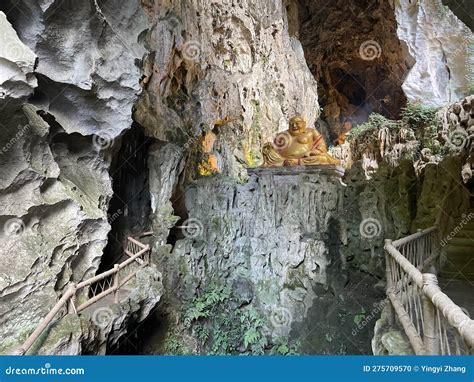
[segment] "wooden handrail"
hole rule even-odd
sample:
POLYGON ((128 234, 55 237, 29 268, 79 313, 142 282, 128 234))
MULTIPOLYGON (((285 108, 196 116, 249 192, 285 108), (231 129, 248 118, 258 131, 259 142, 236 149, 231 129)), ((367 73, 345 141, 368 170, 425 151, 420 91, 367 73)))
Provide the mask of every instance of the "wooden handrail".
MULTIPOLYGON (((128 236, 128 241, 132 242, 142 249, 138 252, 120 264, 115 265, 113 269, 109 270, 77 284, 71 284, 60 299, 27 339, 21 346, 12 352, 13 355, 25 355, 34 343, 41 335, 51 323, 58 313, 65 307, 68 302, 73 300, 78 291, 118 273, 120 270, 125 268, 136 261, 150 250, 150 246, 142 243, 128 236)), ((91 298, 75 309, 76 313, 78 313, 110 294, 118 290, 134 277, 139 272, 137 270, 124 278, 121 282, 91 298)), ((146 260, 142 262, 143 266, 148 264, 146 260)))
POLYGON ((137 245, 143 249, 144 249, 148 246, 135 239, 131 237, 128 237, 127 240, 137 245))
POLYGON ((392 245, 396 248, 400 247, 402 245, 415 240, 423 236, 427 235, 436 231, 438 227, 434 226, 417 232, 413 234, 403 238, 396 240, 392 242, 392 245))
POLYGON ((408 280, 400 280, 394 284, 390 280, 392 273, 396 271, 390 267, 389 260, 391 258, 398 264, 403 271, 414 284, 422 294, 424 301, 424 308, 429 312, 430 304, 439 311, 451 327, 455 328, 461 337, 470 348, 474 348, 474 321, 439 288, 436 275, 428 273, 422 273, 423 268, 437 258, 440 254, 432 254, 427 258, 416 268, 398 249, 400 246, 417 240, 428 234, 434 233, 438 228, 432 227, 393 242, 386 239, 384 248, 387 254, 387 277, 387 294, 416 354, 433 354, 437 351, 434 346, 432 322, 427 321, 433 317, 423 317, 423 321, 427 320, 426 324, 428 329, 424 341, 416 330, 400 299, 397 295, 396 291, 408 287, 408 280))
POLYGON ((22 346, 14 351, 14 355, 24 355, 31 347, 36 340, 43 332, 48 326, 57 314, 64 306, 76 292, 76 287, 73 285, 71 285, 64 294, 61 298, 33 332, 23 344, 22 346))

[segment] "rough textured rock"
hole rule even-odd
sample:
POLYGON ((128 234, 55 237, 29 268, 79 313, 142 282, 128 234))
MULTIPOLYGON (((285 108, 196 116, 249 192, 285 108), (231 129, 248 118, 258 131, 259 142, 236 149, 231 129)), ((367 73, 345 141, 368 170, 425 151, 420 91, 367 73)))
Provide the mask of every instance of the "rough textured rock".
POLYGON ((342 209, 342 187, 336 176, 327 173, 315 174, 302 172, 291 175, 274 175, 268 170, 258 175, 252 175, 248 183, 240 185, 229 179, 202 179, 186 188, 186 206, 190 218, 183 225, 196 225, 196 232, 183 228, 186 238, 178 240, 170 258, 164 262, 165 284, 173 306, 179 306, 181 299, 187 300, 193 297, 197 288, 215 281, 241 288, 244 281, 249 283, 248 300, 262 311, 267 319, 270 332, 276 337, 289 335, 292 322, 303 321, 317 294, 318 285, 322 290, 330 290, 336 295, 344 284, 343 263, 337 250, 342 232, 339 213, 342 209), (272 326, 272 318, 279 310, 283 310, 291 317, 291 321, 282 326, 272 326))
POLYGON ((472 53, 474 48, 474 38, 472 33, 453 13, 450 9, 442 4, 441 0, 425 1, 400 0, 395 2, 395 10, 398 26, 397 32, 400 39, 406 43, 411 56, 415 58, 416 62, 405 81, 403 85, 403 89, 409 100, 420 100, 427 105, 440 106, 457 101, 471 92, 474 81, 474 57, 472 53))
POLYGON ((149 148, 150 180, 151 210, 152 224, 154 235, 163 241, 167 240, 170 230, 180 218, 176 216, 180 211, 174 211, 173 205, 171 201, 178 186, 179 176, 183 170, 183 150, 176 145, 170 144, 155 143, 149 148))
POLYGON ((96 135, 106 140, 112 140, 121 134, 131 123, 132 107, 140 90, 139 80, 141 75, 139 63, 145 52, 144 46, 137 40, 146 27, 146 19, 138 1, 131 1, 124 4, 117 0, 95 1, 90 0, 78 2, 61 2, 19 1, 12 5, 8 0, 1 8, 7 10, 21 39, 38 57, 38 62, 35 72, 39 79, 39 89, 34 103, 47 112, 51 113, 67 133, 77 132, 83 135, 96 135))
POLYGON ((470 5, 469 0, 442 0, 443 4, 448 6, 459 19, 464 23, 474 32, 474 21, 470 12, 470 5))
POLYGON ((394 327, 389 324, 389 320, 388 313, 389 315, 388 306, 382 311, 381 318, 376 323, 374 330, 374 336, 372 340, 372 350, 374 355, 414 355, 413 351, 408 339, 404 333, 400 328, 394 327))
POLYGON ((36 78, 33 74, 36 59, 36 55, 19 39, 16 32, 7 19, 5 14, 0 11, 0 104, 3 108, 5 102, 11 99, 21 99, 30 96, 37 84, 36 78))
POLYGON ((470 195, 469 190, 464 187, 461 174, 462 164, 461 158, 452 156, 444 158, 438 165, 427 165, 421 176, 421 185, 419 193, 416 219, 413 224, 417 228, 427 228, 434 225, 438 225, 442 234, 449 232, 463 214, 469 210, 470 195))
POLYGON ((319 115, 316 82, 307 67, 300 42, 289 35, 286 11, 280 2, 256 2, 248 0, 227 2, 196 0, 175 4, 161 0, 144 2, 151 26, 147 39, 149 48, 152 52, 145 63, 145 92, 137 106, 135 117, 146 128, 149 135, 184 146, 191 143, 205 130, 214 129, 218 139, 218 151, 223 163, 223 173, 237 176, 241 162, 254 165, 260 161, 260 148, 264 142, 271 141, 277 131, 286 129, 289 118, 298 113, 305 115, 311 127, 319 115))
MULTIPOLYGON (((110 229, 107 212, 112 193, 112 181, 109 170, 114 139, 132 126, 132 108, 140 91, 140 60, 144 52, 139 36, 146 27, 146 20, 139 2, 95 1, 74 2, 8 1, 1 2, 0 10, 7 12, 8 22, 0 12, 0 40, 1 46, 0 71, 0 104, 2 111, 0 138, 0 332, 1 353, 19 345, 54 305, 69 282, 78 282, 95 275, 100 265, 110 229)), ((159 300, 142 296, 134 300, 141 306, 130 310, 140 312, 140 321, 159 300)), ((50 347, 50 352, 80 351, 79 336, 64 344, 50 347)), ((125 332, 127 326, 117 326, 113 334, 103 329, 100 335, 115 341, 125 332)), ((97 332, 90 333, 92 342, 97 332)), ((128 313, 124 311, 124 321, 128 313)))
POLYGON ((411 161, 403 161, 399 167, 393 168, 386 164, 382 164, 374 174, 370 182, 366 180, 364 171, 360 162, 348 171, 344 180, 346 183, 344 213, 347 229, 347 235, 344 242, 344 246, 340 247, 341 252, 347 259, 349 265, 383 279, 385 270, 383 245, 385 238, 398 238, 411 234, 412 224, 417 199, 417 189, 418 181, 411 161))
MULTIPOLYGON (((421 174, 423 183, 414 194, 414 169, 403 164, 396 169, 383 165, 368 183, 358 166, 348 176, 348 189, 325 175, 248 176, 243 167, 259 165, 261 144, 271 140, 277 131, 286 129, 288 119, 298 112, 306 116, 311 127, 320 114, 316 81, 309 70, 298 37, 300 19, 309 9, 318 11, 318 2, 232 0, 171 2, 167 0, 120 1, 116 0, 54 1, 4 0, 0 5, 8 20, 0 12, 0 104, 2 111, 0 138, 0 338, 3 351, 20 343, 58 299, 67 284, 93 276, 102 264, 110 226, 107 212, 113 192, 111 163, 127 158, 127 152, 117 155, 124 131, 132 127, 132 114, 148 134, 138 159, 148 158, 149 177, 131 178, 129 190, 148 187, 151 211, 150 225, 154 233, 154 259, 165 272, 166 297, 164 307, 173 312, 213 277, 231 285, 235 292, 264 313, 269 335, 299 338, 313 332, 312 322, 320 323, 313 336, 329 333, 325 340, 313 337, 306 352, 326 352, 344 317, 346 330, 357 314, 347 301, 355 298, 351 291, 378 291, 373 275, 381 276, 381 235, 395 238, 437 219, 429 197, 441 172, 427 165, 421 174), (202 179, 198 172, 202 139, 211 131, 217 139, 211 150, 221 175, 202 179), (202 236, 184 238, 176 223, 186 226, 188 219, 199 219, 202 236), (351 265, 368 273, 369 281, 361 284, 362 275, 347 270, 351 265), (272 325, 276 318, 289 317, 293 325, 272 325), (363 239, 360 226, 364 220, 373 224, 363 239), (415 226, 413 222, 416 201, 419 205, 415 226)), ((387 4, 376 1, 368 9, 351 3, 349 16, 339 20, 337 6, 347 7, 348 2, 336 2, 327 25, 339 27, 329 34, 317 23, 312 24, 325 39, 346 40, 349 30, 359 29, 366 34, 344 44, 342 51, 355 62, 340 64, 335 54, 322 54, 336 61, 312 63, 323 70, 333 62, 335 81, 346 73, 357 76, 336 95, 338 105, 327 108, 329 115, 342 106, 357 106, 364 95, 355 83, 364 77, 363 90, 373 98, 371 107, 395 113, 404 99, 398 85, 413 62, 395 35, 395 21, 399 23, 398 33, 417 62, 404 88, 409 97, 440 103, 464 95, 470 74, 466 59, 471 42, 464 46, 463 27, 448 14, 442 24, 430 24, 424 15, 435 17, 437 2, 418 1, 407 7, 405 1, 395 2, 396 21, 387 4), (381 44, 381 60, 361 60, 361 46, 369 36, 381 44), (389 85, 380 87, 375 74, 390 77, 389 85)), ((71 315, 55 329, 42 352, 64 353, 104 352, 105 344, 117 344, 127 327, 143 320, 160 297, 149 277, 143 278, 146 289, 119 309, 116 321, 102 331, 71 315)), ((446 114, 470 135, 471 113, 461 101, 462 110, 452 109, 446 114)), ((124 219, 139 219, 148 206, 137 212, 124 209, 124 219)), ((458 209, 466 205, 463 194, 452 199, 458 209)), ((455 172, 466 162, 461 161, 447 165, 455 172)), ((325 126, 324 135, 334 126, 325 126)))
POLYGON ((401 108, 405 105, 406 99, 401 88, 404 79, 413 62, 404 45, 398 38, 396 33, 397 25, 393 9, 388 1, 336 1, 309 0, 297 2, 299 6, 294 5, 295 23, 299 25, 298 35, 301 39, 309 66, 319 85, 320 102, 323 107, 323 118, 329 124, 331 136, 346 132, 355 125, 365 121, 371 112, 376 112, 393 119, 397 118, 401 108))

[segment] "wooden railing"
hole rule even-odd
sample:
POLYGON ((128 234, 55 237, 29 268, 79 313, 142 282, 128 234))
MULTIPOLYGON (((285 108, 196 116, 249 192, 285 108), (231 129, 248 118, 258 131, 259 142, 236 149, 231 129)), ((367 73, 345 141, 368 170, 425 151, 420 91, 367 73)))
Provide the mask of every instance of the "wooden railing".
POLYGON ((150 247, 128 236, 126 248, 124 252, 128 259, 119 264, 115 264, 113 268, 109 270, 77 284, 70 284, 66 291, 61 298, 22 345, 13 352, 14 355, 24 355, 58 315, 68 313, 80 313, 93 304, 109 295, 114 294, 114 302, 119 303, 119 290, 126 284, 137 274, 140 269, 149 264, 150 258, 150 247))
POLYGON ((469 354, 474 348, 474 321, 439 288, 437 278, 434 273, 423 273, 428 267, 433 265, 439 258, 440 254, 437 228, 433 227, 396 241, 386 240, 385 246, 386 260, 387 295, 391 303, 390 320, 393 325, 396 319, 404 330, 410 342, 415 354, 440 354, 444 355, 459 354, 469 354))

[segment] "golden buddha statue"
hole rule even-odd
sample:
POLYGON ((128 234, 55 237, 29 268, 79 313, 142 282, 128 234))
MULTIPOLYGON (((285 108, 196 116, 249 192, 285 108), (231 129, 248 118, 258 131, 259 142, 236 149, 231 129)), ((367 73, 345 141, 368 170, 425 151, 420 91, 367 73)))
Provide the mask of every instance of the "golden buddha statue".
POLYGON ((311 128, 307 128, 306 122, 302 116, 295 116, 290 121, 288 130, 277 135, 273 143, 266 143, 263 148, 264 166, 269 167, 287 166, 308 165, 341 165, 341 161, 330 156, 327 151, 327 147, 323 137, 316 129, 311 128))

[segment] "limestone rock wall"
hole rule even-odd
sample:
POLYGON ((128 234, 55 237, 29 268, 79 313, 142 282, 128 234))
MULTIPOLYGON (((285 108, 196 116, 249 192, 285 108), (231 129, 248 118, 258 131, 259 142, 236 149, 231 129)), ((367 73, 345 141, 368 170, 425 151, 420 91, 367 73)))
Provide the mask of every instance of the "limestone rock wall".
MULTIPOLYGON (((77 2, 11 1, 5 0, 0 6, 0 36, 0 323, 0 354, 20 344, 54 305, 69 282, 78 282, 96 275, 110 229, 108 207, 112 194, 112 180, 109 174, 111 155, 120 145, 119 136, 132 125, 132 107, 140 93, 141 59, 145 50, 140 36, 147 26, 145 15, 138 1, 83 1, 77 2)), ((103 341, 123 335, 129 312, 125 309, 120 317, 125 324, 107 328, 88 330, 92 343, 101 336, 103 341)), ((51 340, 49 352, 75 352, 81 349, 79 338, 88 338, 87 329, 77 337, 77 333, 69 339, 65 331, 62 346, 51 340)), ((134 310, 141 321, 159 299, 159 294, 153 298, 141 297, 136 299, 134 310)))
POLYGON ((164 266, 166 288, 175 307, 194 296, 197 289, 214 281, 232 286, 237 294, 259 309, 267 320, 268 329, 273 336, 289 336, 293 323, 304 321, 318 294, 318 288, 336 294, 345 285, 344 262, 337 249, 343 236, 341 221, 343 187, 336 176, 325 173, 317 174, 305 173, 285 175, 274 175, 270 171, 252 175, 247 183, 239 184, 229 179, 199 180, 186 189, 186 204, 189 217, 182 225, 197 227, 193 229, 183 228, 184 238, 177 241, 172 254, 164 266), (274 317, 283 311, 288 318, 284 325, 276 325, 274 317))
POLYGON ((406 42, 410 55, 417 61, 409 73, 403 85, 403 89, 409 100, 419 100, 428 105, 435 106, 440 106, 457 101, 472 92, 474 81, 474 38, 470 29, 458 19, 448 7, 443 5, 441 0, 395 0, 394 4, 398 27, 397 32, 400 40, 406 42))
POLYGON ((254 2, 249 0, 227 1, 213 1, 197 0, 175 3, 161 0, 151 1, 143 1, 151 26, 147 38, 147 46, 151 52, 146 61, 143 83, 146 89, 138 104, 135 117, 146 129, 149 135, 185 147, 193 147, 194 141, 203 131, 213 129, 218 139, 216 148, 223 173, 238 177, 242 164, 255 165, 261 162, 260 150, 263 143, 272 140, 276 132, 287 128, 289 119, 297 113, 305 115, 311 126, 319 115, 316 82, 307 67, 301 45, 297 39, 289 36, 287 17, 283 4, 279 1, 254 2))

